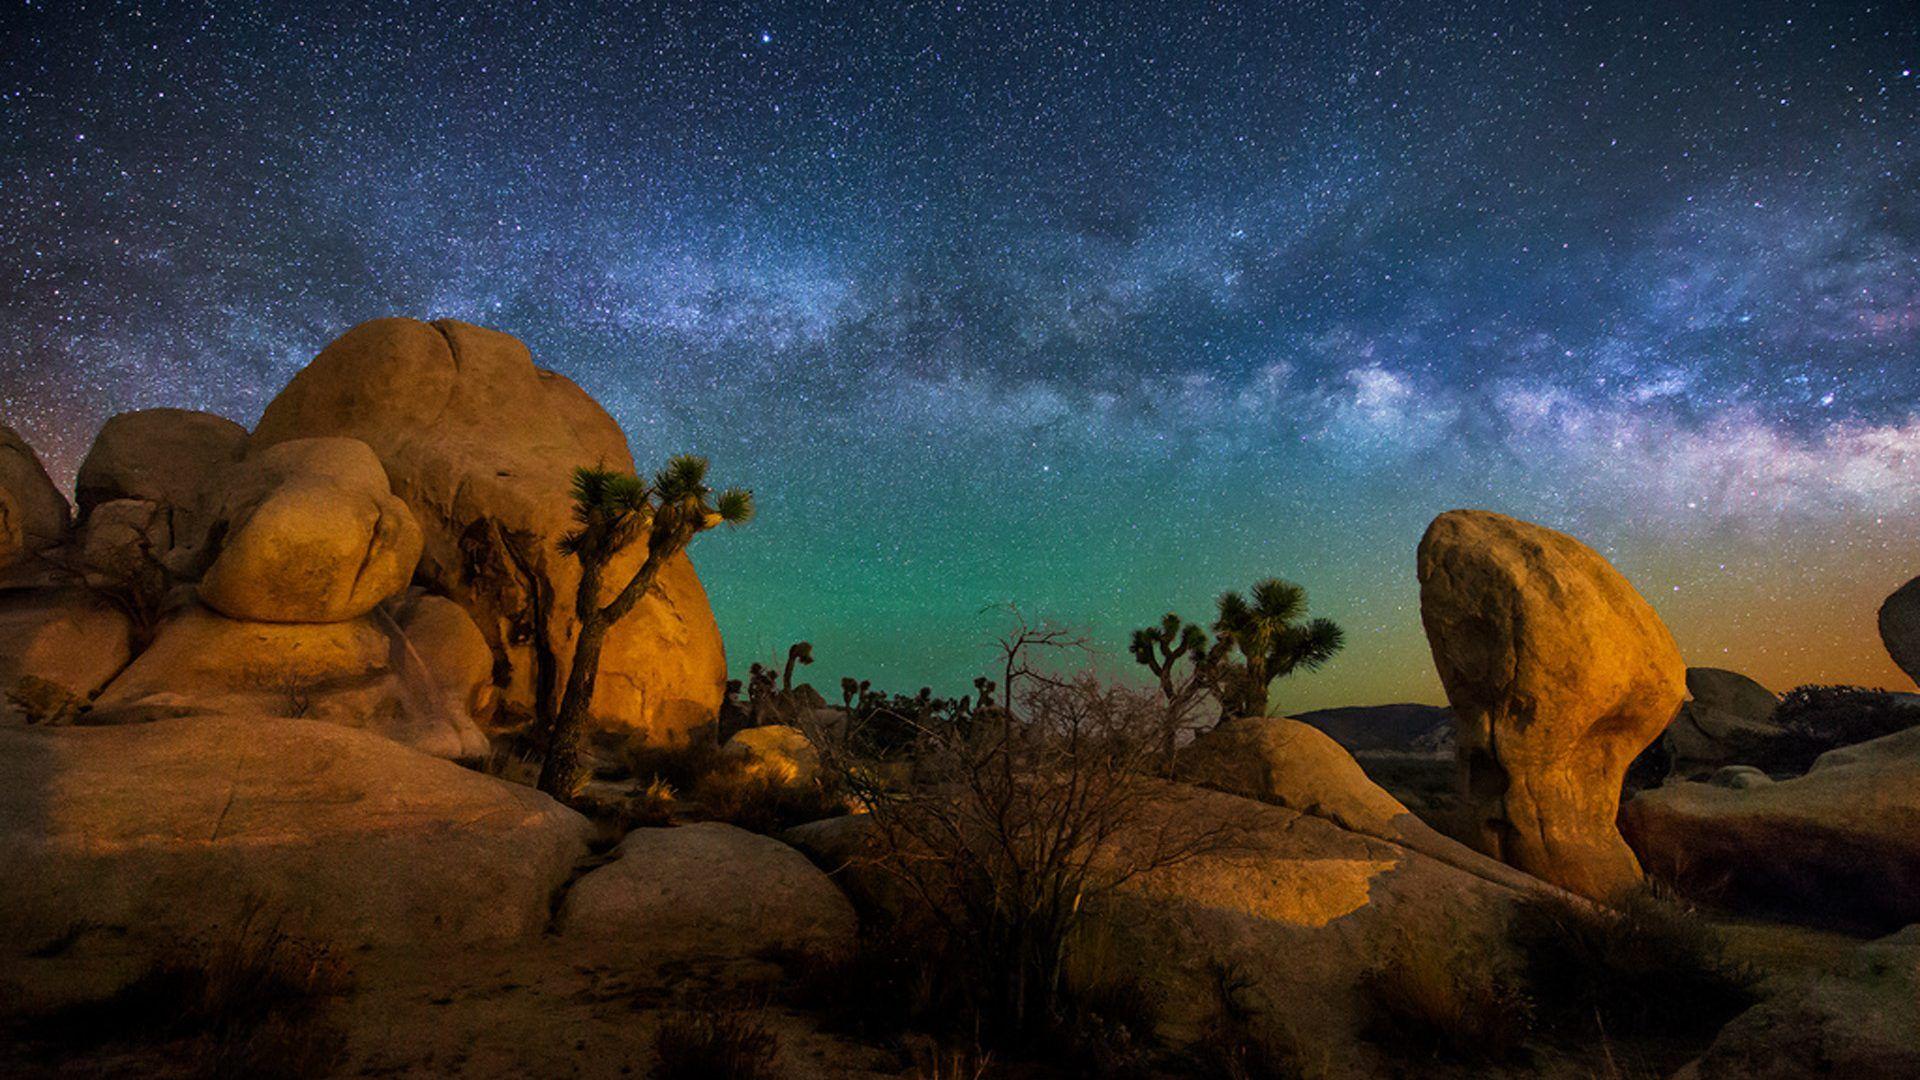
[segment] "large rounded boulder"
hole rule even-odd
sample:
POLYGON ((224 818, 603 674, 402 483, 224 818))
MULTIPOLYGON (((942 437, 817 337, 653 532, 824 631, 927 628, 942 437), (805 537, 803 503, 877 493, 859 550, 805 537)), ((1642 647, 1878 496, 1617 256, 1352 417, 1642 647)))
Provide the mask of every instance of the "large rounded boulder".
POLYGON ((1685 697, 1685 668, 1673 638, 1652 608, 1604 558, 1580 542, 1558 532, 1489 511, 1451 511, 1436 518, 1419 544, 1418 557, 1422 622, 1456 719, 1463 792, 1478 848, 1490 855, 1582 895, 1605 900, 1641 881, 1641 868, 1615 826, 1623 777, 1632 759, 1662 732, 1685 697))
MULTIPOLYGON (((525 345, 507 335, 454 321, 428 323, 394 317, 361 324, 328 346, 267 408, 253 436, 253 453, 296 438, 349 435, 371 445, 427 535, 420 577, 467 608, 495 651, 503 705, 524 717, 549 715, 564 679, 579 625, 573 611, 579 568, 556 547, 571 525, 570 478, 576 466, 634 467, 624 436, 606 412, 565 377, 535 367, 525 345)), ((603 653, 594 711, 598 726, 670 740, 713 718, 724 692, 725 664, 718 628, 691 562, 681 555, 668 563, 652 593, 611 632, 603 653)), ((645 556, 638 545, 609 568, 608 581, 623 581, 645 556)))
POLYGON ((234 467, 222 479, 210 538, 218 552, 200 582, 199 595, 207 605, 232 618, 268 622, 323 623, 355 619, 407 586, 421 555, 422 534, 406 504, 392 494, 382 464, 366 444, 347 438, 314 438, 275 444, 234 467))
POLYGON ((0 570, 20 563, 43 548, 64 539, 69 525, 69 508, 65 498, 55 486, 34 450, 10 427, 0 424, 0 570))
POLYGON ((587 852, 588 822, 542 794, 420 754, 368 734, 314 721, 260 717, 202 717, 123 726, 0 730, 0 906, 5 948, 24 953, 79 927, 120 928, 132 936, 191 934, 261 909, 292 932, 340 946, 466 943, 528 937, 545 930, 551 899, 587 852))
POLYGON ((187 519, 197 515, 202 497, 222 471, 243 457, 248 437, 245 427, 215 414, 170 408, 158 408, 119 414, 105 422, 81 465, 75 485, 77 515, 84 522, 99 505, 116 500, 142 500, 166 509, 173 529, 184 538, 195 534, 187 519))
POLYGON ((1891 594, 1883 603, 1878 613, 1878 627, 1883 643, 1897 665, 1916 683, 1920 683, 1920 578, 1915 578, 1891 594))

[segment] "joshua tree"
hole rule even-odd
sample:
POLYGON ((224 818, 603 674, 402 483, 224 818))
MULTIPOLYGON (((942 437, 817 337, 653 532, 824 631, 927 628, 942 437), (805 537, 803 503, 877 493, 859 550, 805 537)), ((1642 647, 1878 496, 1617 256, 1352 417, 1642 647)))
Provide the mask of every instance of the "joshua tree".
POLYGON ((811 665, 813 661, 812 647, 809 642, 802 641, 794 644, 789 648, 782 678, 782 691, 792 691, 792 677, 796 662, 802 665, 811 665))
POLYGON ((1210 641, 1205 630, 1171 612, 1166 614, 1158 625, 1135 629, 1128 646, 1132 657, 1154 674, 1166 704, 1167 720, 1163 750, 1167 765, 1171 764, 1180 729, 1186 725, 1191 713, 1208 692, 1216 690, 1224 659, 1231 645, 1225 637, 1210 641))
POLYGON ((1265 715, 1270 682, 1300 669, 1316 670, 1338 652, 1344 643, 1344 632, 1328 618, 1304 619, 1308 602, 1302 586, 1272 577, 1255 583, 1246 597, 1231 591, 1221 594, 1214 630, 1220 639, 1240 654, 1240 661, 1220 663, 1217 677, 1223 717, 1265 715))
POLYGON ((705 483, 708 461, 693 455, 676 455, 649 482, 636 475, 600 467, 575 469, 572 490, 576 527, 560 540, 560 551, 579 560, 582 569, 575 604, 580 627, 562 701, 549 729, 546 758, 539 779, 540 790, 562 797, 572 790, 578 769, 578 742, 590 707, 606 634, 646 595, 669 560, 684 550, 696 534, 723 525, 739 525, 751 519, 754 507, 751 492, 733 487, 716 495, 705 483), (609 601, 602 603, 601 586, 606 569, 616 556, 643 538, 648 548, 644 562, 609 601))

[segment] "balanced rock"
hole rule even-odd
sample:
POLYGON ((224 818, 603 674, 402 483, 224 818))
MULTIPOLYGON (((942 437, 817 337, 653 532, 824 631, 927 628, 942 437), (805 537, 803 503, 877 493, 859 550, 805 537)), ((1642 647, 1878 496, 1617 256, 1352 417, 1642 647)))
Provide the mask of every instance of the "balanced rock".
POLYGON ((1463 795, 1477 828, 1473 841, 1481 850, 1529 873, 1589 897, 1604 900, 1640 882, 1640 867, 1614 825, 1627 765, 1669 724, 1685 694, 1684 665, 1671 635, 1650 606, 1604 558, 1569 536, 1502 515, 1479 511, 1451 511, 1436 518, 1419 544, 1418 559, 1422 619, 1433 656, 1456 717, 1463 795))
MULTIPOLYGON (((570 480, 576 466, 634 467, 624 436, 604 411, 565 377, 535 367, 525 346, 508 335, 453 321, 382 319, 358 326, 331 344, 268 406, 253 436, 252 454, 292 439, 328 435, 357 437, 373 447, 427 535, 420 577, 468 609, 498 657, 504 704, 524 715, 547 715, 563 682, 578 625, 573 612, 579 567, 557 550, 557 540, 571 527, 570 480)), ((692 565, 683 555, 668 562, 653 592, 611 632, 603 653, 594 708, 597 725, 669 742, 713 718, 723 695, 725 666, 718 629, 692 565)), ((638 545, 609 568, 608 581, 624 582, 645 556, 638 545)))
POLYGON ((583 876, 569 891, 558 918, 563 936, 600 941, 627 954, 640 954, 651 960, 755 957, 776 953, 841 959, 852 954, 858 927, 853 907, 835 885, 803 855, 781 842, 722 823, 706 822, 671 828, 642 828, 631 831, 615 851, 614 861, 583 876))
POLYGON ((219 550, 200 583, 201 600, 231 618, 264 622, 323 623, 355 619, 407 586, 421 555, 422 534, 406 504, 392 494, 381 462, 366 444, 345 437, 293 440, 265 448, 225 474, 211 530, 219 550))
POLYGON ((340 946, 481 942, 538 935, 547 925, 551 898, 587 851, 588 822, 542 794, 420 754, 365 733, 311 721, 253 716, 187 718, 139 725, 0 730, 0 917, 8 952, 26 952, 78 925, 124 928, 134 936, 200 932, 256 905, 289 932, 340 946))
POLYGON ((69 523, 69 508, 65 498, 54 485, 36 453, 11 427, 0 423, 0 570, 15 566, 45 547, 64 539, 69 523))
POLYGON ((1920 684, 1920 576, 1899 588, 1884 601, 1878 613, 1878 627, 1883 643, 1897 665, 1912 679, 1920 684))
POLYGON ((84 523, 103 502, 131 499, 157 504, 183 539, 196 535, 202 500, 217 477, 243 456, 248 437, 246 429, 228 419, 208 413, 163 407, 120 414, 106 421, 80 467, 74 490, 78 517, 84 523))
POLYGON ((1797 778, 1736 788, 1704 783, 1674 783, 1639 794, 1622 810, 1621 827, 1649 873, 1672 884, 1681 894, 1731 910, 1826 922, 1891 929, 1920 920, 1920 729, 1911 729, 1824 755, 1813 770, 1797 778))
POLYGON ((1691 700, 1685 702, 1661 738, 1669 759, 1669 775, 1681 779, 1700 779, 1727 765, 1750 764, 1770 760, 1772 749, 1786 733, 1771 718, 1780 701, 1770 690, 1745 675, 1721 669, 1697 667, 1686 670, 1686 684, 1691 700))

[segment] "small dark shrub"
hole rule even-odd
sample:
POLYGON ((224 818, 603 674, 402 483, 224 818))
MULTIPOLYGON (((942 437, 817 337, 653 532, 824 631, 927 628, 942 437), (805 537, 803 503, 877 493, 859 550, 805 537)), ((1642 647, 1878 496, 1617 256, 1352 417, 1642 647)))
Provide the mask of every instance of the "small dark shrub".
POLYGON ((1474 948, 1451 938, 1418 937, 1408 934, 1392 945, 1378 965, 1363 975, 1362 988, 1370 1009, 1366 1037, 1400 1057, 1468 1062, 1503 1062, 1518 1058, 1531 1029, 1534 1009, 1516 974, 1505 970, 1492 950, 1474 948))
POLYGON ((1254 980, 1236 965, 1214 963, 1210 968, 1211 986, 1216 1000, 1213 1016, 1191 1055, 1191 1071, 1208 1080, 1294 1080, 1304 1074, 1293 1046, 1281 1044, 1260 1029, 1256 1011, 1246 998, 1254 980))
POLYGON ((911 1031, 958 1036, 964 1032, 950 1026, 955 1015, 953 963, 935 935, 906 943, 890 933, 865 936, 852 957, 828 962, 812 956, 795 958, 787 963, 789 1003, 817 1015, 829 1030, 867 1039, 891 1040, 911 1031))
POLYGON ((1715 1030, 1754 1002, 1752 973, 1726 957, 1724 941, 1712 927, 1682 907, 1647 891, 1630 895, 1616 911, 1556 898, 1534 898, 1516 908, 1510 937, 1525 957, 1527 981, 1544 1023, 1566 1030, 1580 1029, 1590 1036, 1596 1023, 1606 1035, 1681 1035, 1715 1030))
POLYGON ((1803 685, 1786 693, 1772 717, 1785 731, 1775 752, 1763 765, 1769 772, 1798 774, 1807 771, 1819 755, 1833 749, 1879 738, 1920 724, 1920 709, 1889 692, 1854 686, 1830 685, 1803 685))
POLYGON ((668 1018, 657 1034, 655 1045, 658 1061, 652 1076, 657 1080, 776 1080, 779 1053, 778 1040, 757 1017, 739 1010, 705 1009, 668 1018))
POLYGON ((645 784, 657 779, 665 782, 675 791, 684 792, 691 791, 698 781, 724 764, 718 743, 712 738, 696 734, 685 741, 666 745, 659 745, 636 739, 627 744, 625 757, 633 779, 645 784))
POLYGON ((846 799, 822 783, 810 781, 784 783, 770 776, 754 775, 734 763, 708 773, 696 781, 692 790, 693 798, 711 817, 754 832, 772 834, 802 824, 847 813, 846 799))

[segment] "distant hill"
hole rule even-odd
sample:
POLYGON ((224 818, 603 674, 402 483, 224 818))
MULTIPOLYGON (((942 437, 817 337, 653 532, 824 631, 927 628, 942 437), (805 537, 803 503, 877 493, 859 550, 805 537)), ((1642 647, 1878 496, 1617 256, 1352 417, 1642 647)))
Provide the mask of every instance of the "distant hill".
POLYGON ((1293 718, 1317 727, 1351 752, 1378 751, 1431 752, 1451 748, 1452 713, 1448 707, 1404 703, 1373 706, 1354 706, 1331 708, 1293 714, 1293 718))

